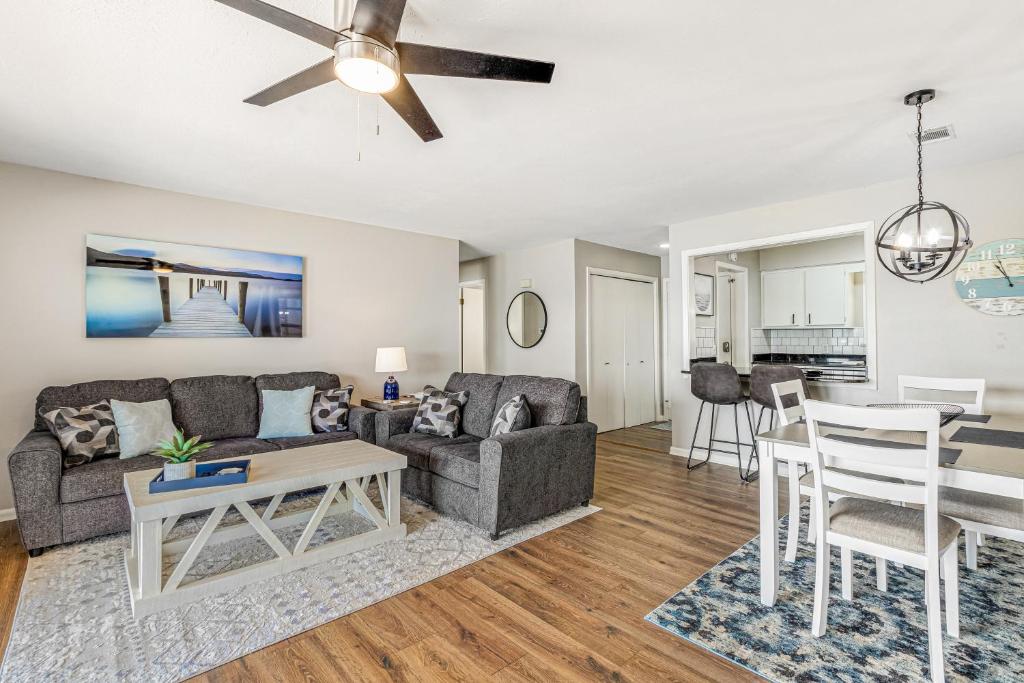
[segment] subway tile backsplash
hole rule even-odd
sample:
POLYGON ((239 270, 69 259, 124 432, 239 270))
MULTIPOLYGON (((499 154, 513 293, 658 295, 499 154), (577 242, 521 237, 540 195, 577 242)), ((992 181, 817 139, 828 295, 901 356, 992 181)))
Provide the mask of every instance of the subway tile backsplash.
POLYGON ((863 328, 763 329, 751 329, 751 354, 774 353, 858 355, 866 355, 866 344, 863 328))

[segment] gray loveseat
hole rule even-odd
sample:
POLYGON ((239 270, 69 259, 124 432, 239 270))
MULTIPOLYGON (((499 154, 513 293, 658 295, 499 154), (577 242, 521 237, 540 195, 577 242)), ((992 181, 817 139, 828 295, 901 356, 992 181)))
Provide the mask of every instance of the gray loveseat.
POLYGON ((452 373, 445 387, 445 391, 469 391, 468 402, 463 411, 461 435, 451 438, 410 432, 416 408, 376 413, 376 444, 407 456, 409 462, 402 479, 403 492, 429 504, 441 512, 463 519, 487 531, 495 539, 505 531, 575 506, 586 505, 593 494, 597 427, 587 421, 586 399, 581 397, 579 384, 565 380, 539 377, 452 373), (488 438, 494 414, 508 399, 520 394, 525 395, 532 415, 531 428, 488 438))
POLYGON ((139 402, 167 399, 171 402, 174 422, 189 435, 203 435, 203 439, 217 442, 197 458, 201 461, 267 452, 326 442, 359 438, 372 443, 375 435, 374 410, 352 406, 349 418, 349 431, 267 440, 258 439, 261 389, 295 389, 312 385, 321 390, 341 387, 338 376, 323 371, 249 376, 204 376, 178 379, 106 380, 44 388, 37 397, 35 427, 11 452, 8 460, 19 529, 26 549, 34 556, 46 547, 128 530, 130 517, 122 480, 125 472, 162 467, 163 460, 157 456, 148 455, 122 460, 112 455, 64 470, 60 445, 38 413, 60 407, 79 407, 110 399, 139 402))

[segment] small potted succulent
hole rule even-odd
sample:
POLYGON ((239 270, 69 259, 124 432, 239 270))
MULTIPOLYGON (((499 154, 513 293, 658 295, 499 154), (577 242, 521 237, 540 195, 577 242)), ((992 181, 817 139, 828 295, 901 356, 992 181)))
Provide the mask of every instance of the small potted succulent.
POLYGON ((182 429, 177 429, 171 441, 161 441, 156 454, 168 460, 164 465, 164 481, 174 481, 194 478, 196 471, 194 457, 213 446, 213 442, 199 443, 201 436, 198 435, 186 440, 182 429))

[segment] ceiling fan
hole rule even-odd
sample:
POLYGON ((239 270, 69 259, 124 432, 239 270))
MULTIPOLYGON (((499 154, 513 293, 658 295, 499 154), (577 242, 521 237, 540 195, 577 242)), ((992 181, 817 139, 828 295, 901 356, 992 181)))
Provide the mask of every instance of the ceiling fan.
POLYGON ((266 106, 336 79, 359 92, 379 94, 425 142, 441 138, 442 134, 405 75, 415 74, 542 83, 550 83, 554 68, 552 63, 395 41, 407 0, 358 0, 354 8, 351 28, 336 31, 259 0, 216 0, 223 4, 284 29, 333 50, 334 56, 297 73, 253 95, 244 101, 259 106, 266 106))

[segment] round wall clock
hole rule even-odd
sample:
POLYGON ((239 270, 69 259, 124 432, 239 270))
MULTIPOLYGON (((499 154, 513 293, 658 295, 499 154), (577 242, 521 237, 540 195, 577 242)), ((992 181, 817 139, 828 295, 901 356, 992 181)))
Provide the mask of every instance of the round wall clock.
POLYGON ((1024 314, 1024 239, 1009 238, 977 246, 971 250, 956 272, 955 288, 958 294, 966 304, 983 313, 999 316, 1011 316, 1024 314))

